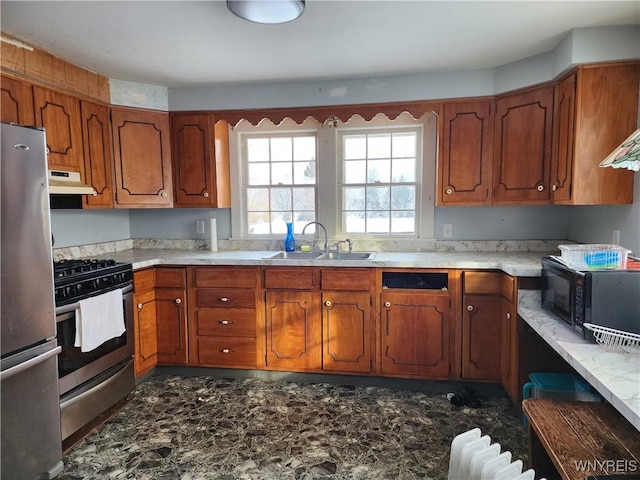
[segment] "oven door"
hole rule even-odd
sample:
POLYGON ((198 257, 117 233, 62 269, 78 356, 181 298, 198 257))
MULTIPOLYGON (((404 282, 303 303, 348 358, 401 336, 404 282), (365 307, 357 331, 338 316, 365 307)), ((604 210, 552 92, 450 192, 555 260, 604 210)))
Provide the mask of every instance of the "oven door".
POLYGON ((123 306, 126 332, 119 337, 108 340, 97 348, 89 352, 81 352, 80 347, 74 347, 76 332, 76 315, 78 304, 65 305, 56 309, 57 334, 57 341, 62 350, 58 358, 59 388, 62 395, 90 380, 126 359, 132 357, 134 352, 133 299, 133 286, 129 285, 123 289, 123 306))

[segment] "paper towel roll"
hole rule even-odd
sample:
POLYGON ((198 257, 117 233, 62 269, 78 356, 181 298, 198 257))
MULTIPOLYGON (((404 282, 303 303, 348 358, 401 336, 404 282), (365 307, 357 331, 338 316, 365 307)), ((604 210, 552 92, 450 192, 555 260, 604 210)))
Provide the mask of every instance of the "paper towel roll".
POLYGON ((217 251, 217 225, 216 220, 217 219, 214 218, 210 219, 210 250, 213 251, 217 251))

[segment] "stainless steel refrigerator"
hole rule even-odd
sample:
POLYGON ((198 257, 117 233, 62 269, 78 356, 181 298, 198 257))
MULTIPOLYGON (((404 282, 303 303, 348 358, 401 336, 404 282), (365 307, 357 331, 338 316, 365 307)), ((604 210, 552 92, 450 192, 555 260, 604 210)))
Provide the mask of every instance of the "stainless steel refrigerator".
POLYGON ((62 457, 57 364, 57 356, 60 350, 56 343, 56 333, 48 187, 44 130, 1 123, 0 136, 1 149, 0 166, 0 229, 1 243, 0 266, 0 292, 1 354, 0 365, 1 453, 0 478, 13 480, 54 478, 63 470, 62 457))

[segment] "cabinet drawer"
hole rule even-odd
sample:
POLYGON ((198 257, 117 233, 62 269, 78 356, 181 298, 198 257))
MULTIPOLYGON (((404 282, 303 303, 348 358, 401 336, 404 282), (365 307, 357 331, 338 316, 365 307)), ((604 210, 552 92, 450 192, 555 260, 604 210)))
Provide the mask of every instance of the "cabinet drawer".
POLYGON ((319 270, 304 267, 290 268, 282 267, 284 268, 266 268, 264 271, 264 288, 269 289, 306 290, 312 290, 318 283, 315 279, 319 270))
POLYGON ((156 267, 155 276, 155 286, 162 288, 177 288, 186 289, 186 272, 184 268, 176 268, 156 267))
POLYGON ((228 288, 198 288, 196 292, 196 308, 207 307, 242 308, 255 308, 256 302, 256 290, 252 289, 228 288))
POLYGON ((373 269, 365 268, 342 268, 338 269, 323 269, 321 275, 322 288, 326 290, 341 290, 364 291, 371 291, 373 288, 372 275, 373 269))
POLYGON ((155 270, 152 268, 139 271, 135 271, 133 274, 135 292, 139 293, 151 290, 153 290, 155 285, 155 270))
POLYGON ((198 335, 213 336, 225 336, 252 337, 256 337, 256 310, 232 308, 211 308, 197 310, 197 331, 198 335))
POLYGON ((238 367, 256 367, 256 341, 254 338, 240 337, 226 337, 222 338, 206 337, 202 337, 198 339, 198 364, 203 365, 238 367))
POLYGON ((515 282, 515 278, 501 272, 464 272, 464 294, 490 294, 501 295, 511 301, 513 300, 515 282))
POLYGON ((196 287, 228 287, 251 288, 256 288, 258 281, 257 269, 252 267, 244 268, 208 267, 196 267, 194 270, 194 281, 196 287))

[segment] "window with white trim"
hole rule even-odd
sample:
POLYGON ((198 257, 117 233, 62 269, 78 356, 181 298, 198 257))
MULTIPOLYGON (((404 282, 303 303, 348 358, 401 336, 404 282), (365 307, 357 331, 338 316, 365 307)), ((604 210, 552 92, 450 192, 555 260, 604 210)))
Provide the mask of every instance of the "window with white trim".
MULTIPOLYGON (((380 113, 369 122, 356 115, 347 122, 333 121, 323 124, 310 117, 300 125, 287 118, 277 126, 265 118, 257 127, 244 120, 230 130, 231 185, 232 193, 232 238, 259 239, 285 238, 286 222, 293 221, 295 233, 300 234, 307 222, 318 221, 326 227, 330 238, 407 239, 433 239, 436 138, 437 116, 428 113, 418 121, 405 112, 392 121, 380 113)), ((305 233, 313 235, 315 231, 312 225, 305 233)))

